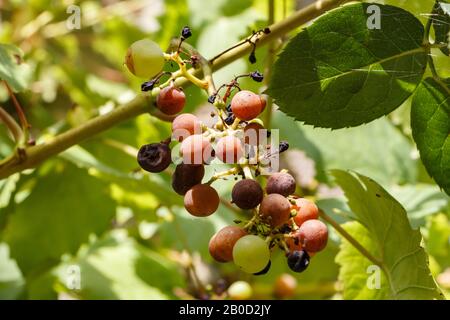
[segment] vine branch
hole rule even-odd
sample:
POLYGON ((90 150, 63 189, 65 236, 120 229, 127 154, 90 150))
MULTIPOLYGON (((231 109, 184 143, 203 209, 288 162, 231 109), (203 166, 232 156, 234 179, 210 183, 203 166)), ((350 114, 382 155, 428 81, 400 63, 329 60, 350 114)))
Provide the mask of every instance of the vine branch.
MULTIPOLYGON (((96 117, 79 126, 65 132, 44 143, 26 148, 26 153, 22 156, 13 156, 6 162, 0 163, 0 179, 5 178, 14 173, 30 168, 34 167, 49 158, 85 140, 122 122, 148 112, 153 115, 161 117, 157 109, 152 106, 153 99, 152 96, 145 94, 139 94, 136 98, 112 111, 107 114, 96 117)), ((261 35, 258 39, 258 47, 262 46, 286 34, 307 22, 319 16, 327 11, 352 0, 320 0, 298 11, 291 16, 283 20, 268 27, 271 33, 261 35)), ((210 69, 215 71, 246 55, 252 51, 253 47, 252 43, 244 43, 227 51, 218 55, 209 61, 210 69)), ((176 85, 180 86, 184 86, 188 85, 188 80, 183 77, 176 80, 176 85)), ((202 70, 192 68, 186 71, 195 75, 201 74, 202 70)))

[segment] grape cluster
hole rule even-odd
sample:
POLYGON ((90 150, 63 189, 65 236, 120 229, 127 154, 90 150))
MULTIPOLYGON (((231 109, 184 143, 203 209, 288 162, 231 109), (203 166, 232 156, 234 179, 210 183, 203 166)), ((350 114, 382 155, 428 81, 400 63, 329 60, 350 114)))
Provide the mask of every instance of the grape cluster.
MULTIPOLYGON (((166 55, 147 40, 141 40, 131 46, 126 55, 126 64, 132 73, 138 76, 151 77, 141 88, 156 94, 156 107, 164 114, 175 117, 172 122, 172 136, 164 141, 141 146, 137 156, 138 162, 142 169, 152 173, 164 171, 173 161, 178 163, 172 175, 172 187, 175 192, 184 197, 184 208, 194 217, 206 217, 217 211, 220 203, 219 194, 211 184, 233 175, 237 181, 231 191, 231 203, 250 215, 247 221, 236 221, 236 225, 224 227, 213 236, 209 243, 209 252, 215 260, 222 263, 232 262, 245 272, 257 275, 264 274, 270 269, 272 252, 277 246, 285 252, 288 266, 295 272, 302 272, 309 266, 311 256, 324 249, 327 243, 328 233, 326 225, 319 220, 319 209, 312 201, 296 196, 296 181, 285 169, 269 175, 265 184, 261 171, 272 165, 273 155, 286 151, 290 144, 283 140, 275 149, 270 132, 257 117, 266 109, 266 98, 249 90, 241 90, 238 80, 243 77, 249 77, 257 82, 263 81, 263 75, 258 71, 236 77, 231 81, 208 93, 208 102, 216 107, 214 115, 217 119, 216 123, 209 127, 202 123, 194 114, 180 113, 186 104, 186 97, 182 89, 176 86, 173 73, 167 82, 158 86, 159 81, 167 73, 162 71, 161 58, 178 63, 182 71, 187 62, 193 64, 199 59, 197 55, 182 59, 182 42, 191 35, 190 28, 184 27, 177 51, 166 55), (231 165, 231 169, 215 174, 205 182, 205 168, 213 161, 231 165)), ((196 78, 192 80, 197 85, 200 80, 196 78)))

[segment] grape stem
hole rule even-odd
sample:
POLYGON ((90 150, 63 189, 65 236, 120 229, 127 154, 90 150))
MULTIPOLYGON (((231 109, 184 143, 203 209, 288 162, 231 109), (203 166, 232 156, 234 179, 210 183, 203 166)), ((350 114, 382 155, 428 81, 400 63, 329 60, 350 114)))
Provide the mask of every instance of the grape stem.
POLYGON ((206 184, 210 184, 219 179, 224 177, 236 174, 239 172, 239 168, 237 167, 235 167, 228 170, 217 173, 212 176, 206 184))
POLYGON ((246 164, 247 165, 242 165, 242 169, 244 173, 245 178, 248 179, 253 179, 253 177, 250 167, 246 164))
POLYGON ((6 126, 9 130, 13 136, 16 143, 18 144, 22 141, 24 141, 23 134, 23 132, 21 128, 15 120, 6 110, 1 107, 0 108, 0 119, 6 126))
POLYGON ((364 256, 373 263, 383 268, 384 268, 382 261, 381 261, 375 257, 366 249, 353 237, 333 219, 323 211, 324 210, 319 209, 319 213, 323 220, 324 220, 328 223, 333 226, 334 229, 341 234, 342 237, 344 238, 351 244, 364 256))
MULTIPOLYGON (((6 178, 12 174, 38 165, 49 158, 95 135, 107 130, 120 123, 128 120, 145 113, 149 113, 157 117, 161 117, 159 110, 153 106, 154 101, 152 95, 144 93, 138 95, 131 101, 118 107, 109 113, 95 117, 77 127, 71 129, 47 141, 38 145, 27 147, 25 157, 9 157, 9 161, 4 161, 0 166, 0 179, 6 178)), ((319 7, 316 2, 296 12, 289 17, 268 27, 271 32, 260 36, 258 42, 259 47, 278 39, 289 32, 321 15, 325 12, 351 0, 322 0, 319 7)), ((209 61, 210 66, 212 71, 216 71, 250 53, 254 47, 250 44, 246 43, 237 47, 225 51, 220 54, 216 55, 214 59, 209 61)), ((187 86, 190 82, 185 78, 181 77, 175 80, 175 85, 180 86, 187 86)), ((202 71, 191 68, 188 72, 194 75, 202 71)))
POLYGON ((25 147, 29 137, 29 130, 31 127, 27 120, 27 119, 23 110, 13 91, 6 80, 3 80, 4 85, 12 101, 18 115, 22 129, 22 138, 19 142, 18 140, 17 142, 20 147, 25 147))

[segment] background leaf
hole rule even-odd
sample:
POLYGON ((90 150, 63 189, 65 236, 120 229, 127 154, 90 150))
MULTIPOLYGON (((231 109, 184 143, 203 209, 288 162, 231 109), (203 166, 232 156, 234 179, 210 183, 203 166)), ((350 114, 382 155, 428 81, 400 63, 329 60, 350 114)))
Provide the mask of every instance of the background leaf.
POLYGON ((29 71, 28 66, 21 61, 22 60, 23 52, 17 47, 13 45, 9 44, 0 44, 0 79, 7 81, 14 91, 21 91, 25 89, 27 83, 26 78, 27 72, 29 71))
POLYGON ((435 39, 437 43, 447 44, 447 46, 440 49, 444 54, 448 56, 450 55, 449 43, 450 33, 450 3, 446 0, 437 1, 433 11, 434 14, 432 18, 433 20, 433 25, 435 32, 435 39))
POLYGON ((66 162, 59 171, 55 170, 48 175, 39 179, 27 198, 20 203, 7 208, 11 213, 3 234, 3 240, 9 244, 12 257, 16 259, 21 270, 25 274, 34 269, 45 268, 59 262, 61 255, 65 253, 75 253, 81 244, 87 241, 90 234, 99 234, 107 230, 115 213, 114 203, 108 195, 107 184, 87 174, 85 170, 76 168, 66 162))
POLYGON ((447 88, 444 83, 438 83, 432 78, 428 78, 422 82, 414 96, 411 111, 411 121, 412 133, 420 153, 422 161, 430 175, 446 193, 450 195, 450 90, 450 80, 447 80, 447 88))
POLYGON ((68 268, 72 266, 79 266, 81 289, 74 292, 77 297, 85 299, 162 299, 175 298, 172 291, 174 287, 183 286, 183 281, 179 273, 177 265, 158 253, 149 250, 137 243, 122 232, 115 232, 97 241, 90 246, 81 250, 76 258, 62 266, 59 270, 59 278, 63 285, 70 283, 68 268))
POLYGON ((426 52, 422 45, 424 26, 411 14, 400 8, 380 4, 382 25, 381 29, 368 30, 367 23, 368 17, 367 10, 368 4, 352 4, 333 10, 319 18, 310 26, 303 30, 289 42, 274 66, 274 73, 267 91, 276 101, 282 111, 296 119, 315 126, 334 128, 340 128, 359 125, 373 120, 389 113, 402 104, 412 93, 420 81, 426 66, 426 52))
POLYGON ((274 118, 274 127, 279 128, 281 137, 289 142, 292 148, 297 148, 304 151, 310 157, 315 160, 318 178, 322 181, 328 181, 327 171, 334 168, 341 169, 351 169, 369 176, 386 185, 412 183, 416 182, 417 176, 417 160, 412 159, 413 145, 407 138, 386 119, 380 119, 365 125, 353 128, 347 128, 331 132, 329 129, 315 128, 292 121, 280 113, 275 113, 274 118))
MULTIPOLYGON (((437 299, 442 298, 430 273, 426 252, 421 246, 422 236, 418 230, 413 230, 409 223, 405 209, 387 192, 378 184, 371 179, 359 174, 353 174, 339 170, 333 170, 333 175, 347 197, 349 206, 356 216, 357 221, 365 228, 350 227, 348 231, 353 236, 369 245, 367 249, 379 262, 388 283, 389 293, 381 295, 385 298, 392 299, 437 299)), ((360 253, 352 250, 348 245, 343 244, 336 260, 342 267, 340 276, 344 284, 344 293, 346 286, 350 286, 349 297, 357 297, 361 294, 365 298, 379 298, 380 293, 367 291, 366 282, 368 275, 365 267, 368 263, 349 263, 350 255, 361 261, 360 253)))

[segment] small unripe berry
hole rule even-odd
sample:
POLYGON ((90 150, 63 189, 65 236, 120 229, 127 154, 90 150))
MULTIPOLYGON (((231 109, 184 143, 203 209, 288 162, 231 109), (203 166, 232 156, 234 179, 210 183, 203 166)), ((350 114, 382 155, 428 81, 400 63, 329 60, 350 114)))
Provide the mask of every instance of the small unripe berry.
POLYGON ((230 285, 230 286, 227 291, 230 299, 235 300, 245 300, 250 299, 253 293, 250 284, 244 281, 237 281, 230 285))
POLYGON ((179 115, 173 120, 172 125, 172 137, 180 142, 187 137, 191 135, 197 134, 201 134, 202 130, 201 129, 201 123, 199 119, 195 115, 187 113, 184 113, 179 115))
POLYGON ((125 63, 127 67, 131 73, 138 77, 145 78, 151 78, 161 71, 164 65, 164 56, 163 52, 159 46, 155 42, 148 39, 143 39, 135 42, 128 48, 127 53, 125 59, 125 63))
POLYGON ((158 108, 165 114, 170 115, 174 115, 180 112, 183 108, 185 104, 185 96, 184 92, 180 89, 175 87, 170 86, 162 89, 159 93, 157 97, 156 104, 158 108))
POLYGON ((295 179, 289 174, 280 172, 281 173, 275 173, 270 176, 267 182, 266 188, 266 192, 269 194, 276 193, 280 194, 284 196, 288 196, 295 193, 296 185, 295 179))
POLYGON ((231 107, 232 111, 236 117, 242 120, 247 121, 251 120, 257 117, 262 111, 265 104, 259 95, 247 90, 242 90, 235 94, 231 102, 231 107))
POLYGON ((264 78, 263 74, 258 71, 255 71, 251 73, 250 76, 254 81, 258 82, 262 82, 264 78))
POLYGON ((187 191, 184 197, 184 205, 187 211, 191 214, 198 217, 205 217, 210 215, 214 213, 217 209, 220 201, 219 196, 217 192, 214 188, 207 184, 198 184, 187 191))
POLYGON ((189 26, 185 26, 185 28, 184 26, 181 32, 181 35, 183 39, 186 39, 192 36, 192 34, 191 30, 189 26))
POLYGON ((243 153, 243 147, 241 141, 237 137, 231 136, 226 136, 221 138, 217 143, 216 148, 216 156, 223 162, 228 164, 237 163, 240 158, 242 157, 243 153))
POLYGON ((141 168, 149 172, 155 173, 160 172, 166 169, 170 165, 171 161, 171 151, 167 144, 161 143, 154 143, 145 145, 140 148, 137 156, 137 160, 141 168))
POLYGON ((293 297, 291 296, 295 295, 295 291, 297 287, 297 281, 292 275, 285 273, 286 274, 282 274, 276 279, 274 287, 274 293, 276 297, 281 299, 286 298, 293 297))
POLYGON ((327 227, 324 223, 319 220, 307 220, 302 224, 298 230, 300 242, 305 250, 309 252, 317 252, 322 250, 326 247, 328 238, 328 231, 327 227))
POLYGON ((243 179, 235 184, 232 190, 232 202, 240 208, 246 210, 252 209, 258 206, 261 202, 263 198, 263 191, 261 187, 257 181, 250 179, 243 179))

